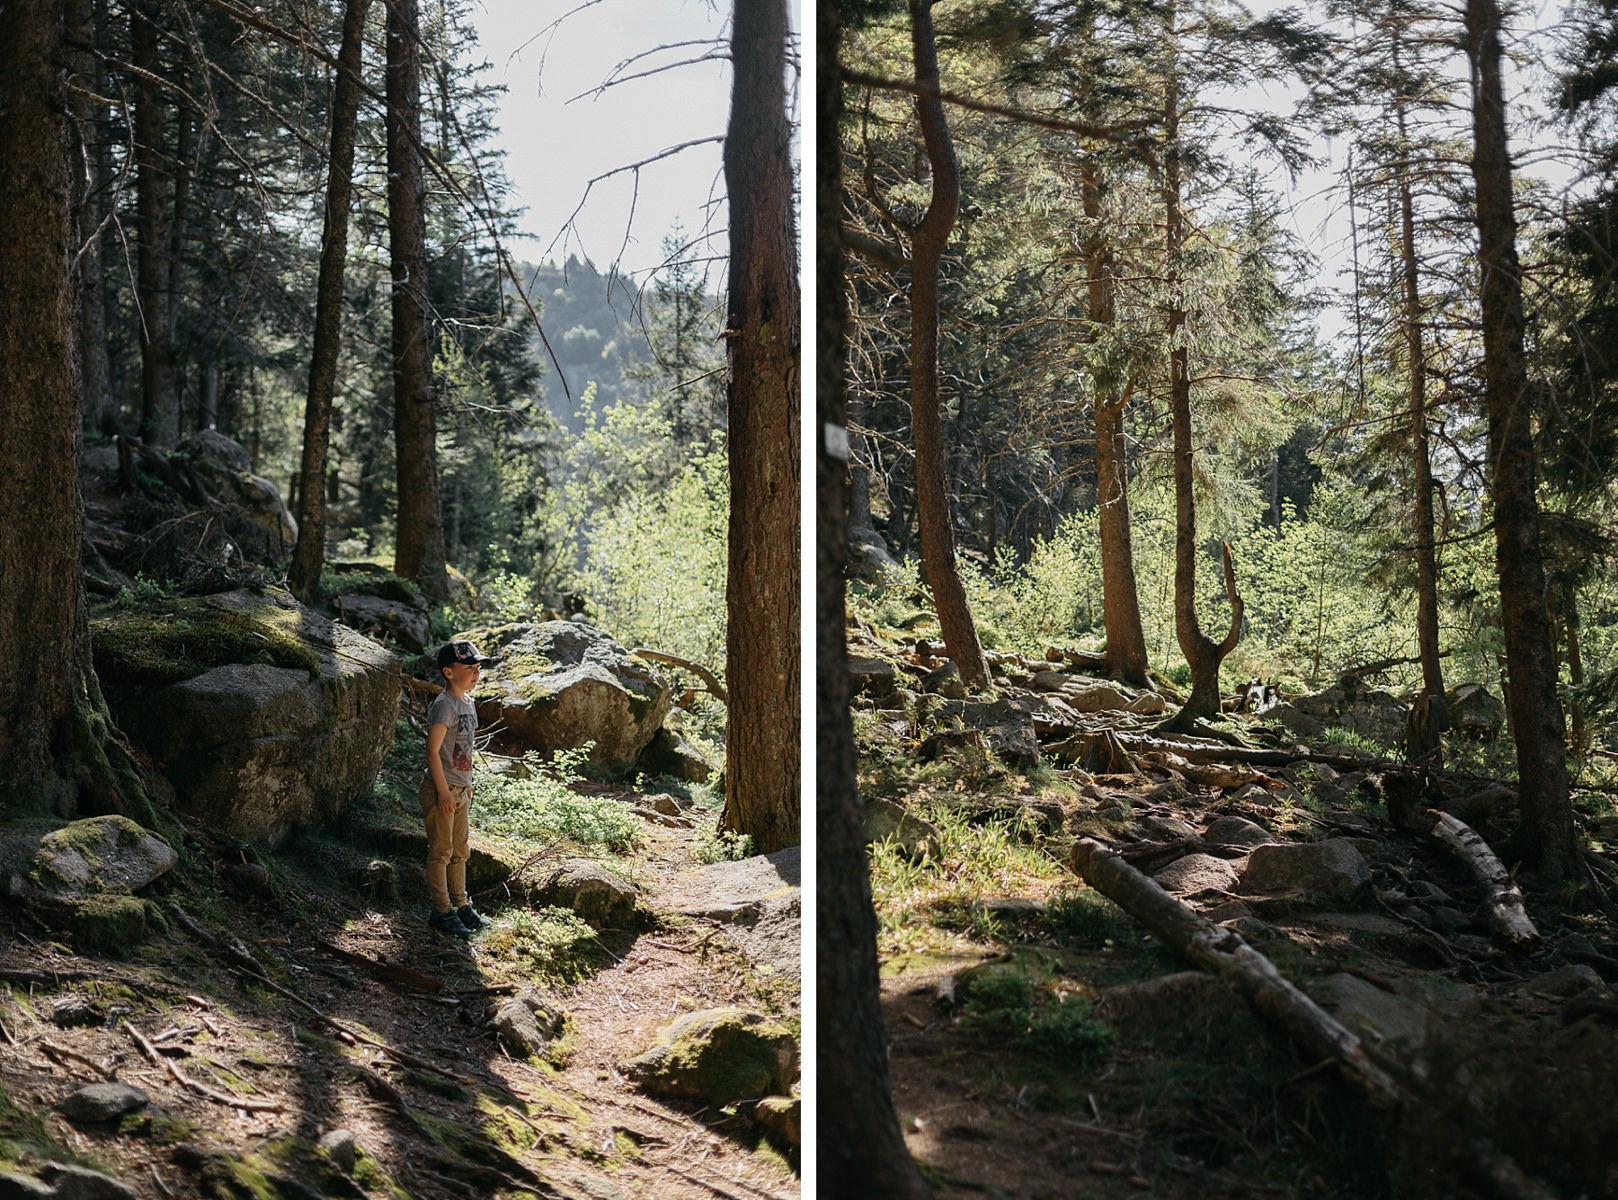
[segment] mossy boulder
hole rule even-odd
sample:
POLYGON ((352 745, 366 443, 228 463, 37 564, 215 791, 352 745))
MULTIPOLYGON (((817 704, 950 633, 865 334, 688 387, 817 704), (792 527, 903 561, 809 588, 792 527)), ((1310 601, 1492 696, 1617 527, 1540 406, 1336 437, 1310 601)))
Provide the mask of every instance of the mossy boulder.
POLYGON ((714 1109, 787 1092, 798 1075, 798 1044, 789 1030, 765 1019, 762 1015, 737 1008, 723 1008, 686 1014, 660 1031, 655 1045, 619 1066, 641 1090, 665 1098, 689 1100, 714 1109))
POLYGON ((154 905, 132 894, 167 873, 178 862, 178 854, 161 838, 122 816, 110 815, 78 821, 51 830, 8 828, 0 837, 0 895, 26 904, 48 925, 69 935, 81 951, 117 954, 143 942, 151 926, 163 922, 154 905))
POLYGON ((537 751, 544 755, 593 743, 590 761, 617 771, 630 768, 655 737, 671 707, 672 689, 665 679, 629 654, 611 635, 595 626, 576 621, 553 621, 468 630, 464 635, 497 660, 486 668, 474 696, 482 728, 498 728, 495 741, 510 752, 537 751))
POLYGON ((101 614, 92 629, 98 672, 118 726, 152 759, 174 787, 178 808, 218 832, 272 844, 297 824, 331 825, 349 802, 370 789, 393 735, 398 706, 400 672, 398 659, 378 644, 303 607, 286 592, 241 590, 176 602, 172 613, 101 614))

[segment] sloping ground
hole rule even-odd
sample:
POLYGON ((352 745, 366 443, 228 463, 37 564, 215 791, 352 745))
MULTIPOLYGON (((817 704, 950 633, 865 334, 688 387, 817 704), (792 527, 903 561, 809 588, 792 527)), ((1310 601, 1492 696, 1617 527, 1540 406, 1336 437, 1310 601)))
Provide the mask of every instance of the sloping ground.
POLYGON ((649 1045, 656 1030, 683 1011, 743 1005, 797 1024, 797 969, 755 965, 715 920, 666 913, 658 899, 698 869, 695 831, 648 823, 626 868, 641 894, 641 912, 631 928, 602 931, 593 944, 553 947, 571 982, 541 986, 572 1018, 556 1064, 514 1058, 489 1024, 489 1007, 529 981, 545 949, 511 952, 525 926, 521 904, 482 899, 495 924, 468 944, 429 931, 419 898, 369 905, 338 879, 354 849, 329 840, 301 837, 268 861, 269 884, 252 897, 208 886, 196 870, 159 897, 169 928, 120 959, 85 956, 52 942, 17 909, 0 906, 0 1168, 34 1174, 44 1160, 83 1163, 151 1197, 481 1196, 786 1198, 800 1191, 788 1161, 762 1138, 747 1111, 696 1114, 631 1089, 616 1065, 649 1045), (145 1091, 150 1102, 114 1122, 69 1119, 60 1104, 79 1088, 111 1077, 145 1091))
MULTIPOLYGON (((1575 893, 1525 895, 1543 944, 1530 955, 1498 949, 1480 888, 1470 872, 1435 843, 1394 827, 1381 800, 1394 765, 1333 752, 1334 767, 1300 757, 1283 767, 1220 761, 1217 742, 1201 744, 1196 763, 1132 753, 1144 724, 1135 712, 1054 715, 1038 695, 1061 693, 1054 679, 1030 689, 1028 664, 1006 664, 998 714, 1031 705, 1042 757, 1014 771, 991 751, 1005 734, 973 725, 961 702, 914 693, 930 661, 869 641, 852 649, 893 669, 908 695, 883 688, 855 721, 862 748, 862 788, 932 822, 932 841, 906 831, 925 854, 888 842, 873 853, 894 1096, 908 1145, 941 1196, 1339 1196, 1343 1197, 1618 1196, 1611 1115, 1618 1103, 1618 940, 1596 884, 1575 893), (1393 1112, 1372 1107, 1331 1063, 1301 1050, 1223 979, 1204 973, 1083 882, 1070 865, 1072 845, 1085 836, 1112 847, 1219 929, 1237 933, 1358 1037, 1372 1060, 1407 1086, 1414 1101, 1393 1112), (1362 863, 1363 879, 1258 881, 1242 831, 1285 848, 1338 843, 1362 863)), ((1490 836, 1511 825, 1498 788, 1478 779, 1440 779, 1433 795, 1488 796, 1490 836)), ((1074 695, 1099 682, 1073 679, 1074 695)))

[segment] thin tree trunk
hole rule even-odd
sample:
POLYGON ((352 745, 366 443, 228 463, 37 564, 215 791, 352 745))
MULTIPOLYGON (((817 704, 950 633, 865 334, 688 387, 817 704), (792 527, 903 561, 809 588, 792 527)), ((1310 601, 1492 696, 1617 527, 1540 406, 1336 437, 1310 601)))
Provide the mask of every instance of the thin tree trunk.
POLYGON ((833 1103, 822 1104, 818 1120, 818 1165, 821 1195, 926 1200, 932 1193, 908 1154, 893 1105, 879 995, 876 930, 857 781, 846 650, 844 576, 848 561, 848 454, 846 372, 847 301, 839 234, 842 89, 837 83, 840 26, 837 0, 821 0, 817 10, 817 223, 816 256, 817 281, 816 594, 816 897, 818 949, 815 959, 817 1006, 817 1086, 833 1103))
POLYGON ((363 86, 361 77, 364 24, 370 0, 347 0, 333 96, 328 177, 311 364, 306 400, 303 448, 299 475, 297 519, 299 535, 289 574, 289 588, 301 599, 310 603, 316 594, 324 559, 326 514, 325 489, 332 409, 340 343, 357 114, 363 86))
MULTIPOLYGON (((1442 732, 1445 724, 1444 687, 1439 645, 1438 582, 1435 543, 1434 490, 1428 438, 1426 372, 1419 269, 1415 245, 1414 201, 1409 176, 1401 174, 1398 180, 1401 226, 1401 253, 1404 328, 1408 375, 1414 526, 1417 569, 1417 626, 1418 652, 1422 668, 1424 700, 1415 710, 1426 714, 1426 719, 1412 723, 1406 751, 1410 761, 1439 762, 1442 758, 1442 732)), ((1402 99, 1397 106, 1397 124, 1401 145, 1409 146, 1405 108, 1402 99)), ((1395 72, 1400 69, 1398 40, 1393 46, 1395 72)))
POLYGON ((397 509, 395 573, 416 582, 427 596, 439 601, 448 599, 436 441, 435 395, 432 374, 433 346, 425 251, 425 191, 421 155, 419 22, 417 0, 387 0, 387 52, 386 85, 388 197, 392 266, 392 339, 397 509))
POLYGON ((1524 347, 1524 319, 1501 71, 1501 20, 1495 0, 1466 0, 1465 29, 1473 74, 1474 177, 1481 272, 1480 294, 1488 417, 1488 445, 1505 652, 1511 680, 1507 693, 1520 779, 1520 821, 1515 849, 1524 863, 1551 880, 1584 877, 1585 870, 1572 817, 1555 658, 1552 651, 1536 494, 1537 471, 1524 347))
MULTIPOLYGON (((938 357, 940 260, 959 213, 960 177, 941 100, 923 95, 915 100, 932 181, 929 207, 913 234, 911 261, 911 297, 910 398, 914 432, 917 503, 923 570, 933 596, 946 649, 969 689, 982 690, 990 686, 988 666, 979 640, 957 564, 947 477, 947 454, 941 412, 938 357)), ((909 0, 916 83, 923 89, 938 89, 939 76, 930 0, 909 0)))
POLYGON ((789 28, 786 0, 737 0, 732 19, 733 96, 723 156, 730 210, 728 449, 730 472, 727 587, 727 768, 723 829, 751 835, 756 851, 768 853, 800 843, 800 528, 799 403, 800 309, 790 128, 785 90, 789 28))
MULTIPOLYGON (((1161 728, 1186 733, 1201 719, 1211 718, 1220 712, 1219 666, 1239 642, 1244 608, 1235 584, 1233 559, 1228 542, 1223 546, 1223 570, 1233 618, 1225 641, 1215 644, 1201 629, 1196 606, 1197 547, 1194 490, 1194 457, 1188 339, 1188 314, 1179 298, 1181 259, 1185 238, 1182 199, 1183 180, 1177 140, 1180 111, 1179 86, 1171 70, 1165 97, 1165 156, 1162 195, 1165 209, 1166 249, 1171 294, 1166 333, 1170 348, 1170 384, 1176 505, 1175 578, 1175 624, 1177 641, 1192 673, 1192 689, 1182 709, 1161 728)), ((1173 8, 1167 22, 1172 37, 1173 8)))
POLYGON ((171 336, 173 299, 169 263, 171 247, 171 188, 173 179, 164 141, 163 66, 159 56, 159 32, 156 21, 160 6, 157 0, 140 0, 131 8, 131 61, 135 69, 135 118, 134 123, 138 235, 137 290, 142 369, 141 437, 152 446, 173 446, 179 437, 179 405, 175 379, 176 355, 171 336))
POLYGON ((69 9, 71 66, 78 89, 72 96, 73 124, 79 135, 73 154, 76 273, 76 337, 79 355, 81 426, 86 431, 112 428, 117 418, 116 400, 112 392, 106 321, 107 299, 102 262, 102 223, 109 209, 104 125, 98 107, 82 93, 104 95, 103 70, 92 48, 99 43, 96 0, 74 0, 69 9))
MULTIPOLYGON (((1124 419, 1133 383, 1115 379, 1109 370, 1091 373, 1095 383, 1094 412, 1099 520, 1108 675, 1141 688, 1148 684, 1148 661, 1133 558, 1128 491, 1128 467, 1124 419)), ((1110 241, 1101 227, 1101 180, 1095 163, 1088 159, 1081 164, 1083 204, 1089 230, 1086 248, 1088 283, 1088 314, 1093 336, 1110 329, 1115 319, 1115 287, 1110 241)))

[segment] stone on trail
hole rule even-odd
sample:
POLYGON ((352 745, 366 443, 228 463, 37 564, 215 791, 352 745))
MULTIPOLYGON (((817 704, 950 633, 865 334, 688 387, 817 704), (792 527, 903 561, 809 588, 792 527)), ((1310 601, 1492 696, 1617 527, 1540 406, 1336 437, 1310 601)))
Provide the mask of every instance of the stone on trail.
POLYGON ((0 894, 15 897, 35 896, 68 902, 99 894, 128 895, 146 886, 173 868, 178 860, 177 852, 158 836, 126 817, 110 815, 75 821, 46 833, 15 830, 0 834, 0 894))
POLYGON ((637 898, 636 888, 590 859, 568 859, 559 864, 546 876, 538 889, 537 898, 544 903, 573 910, 579 917, 597 928, 609 927, 622 928, 632 918, 637 898))
POLYGON ((1209 844, 1232 846, 1255 846, 1278 843, 1278 839, 1257 823, 1238 816, 1228 815, 1219 817, 1210 823, 1203 835, 1203 840, 1209 844))
POLYGON ((1234 865, 1226 860, 1206 854, 1189 854, 1170 863, 1156 872, 1154 878, 1167 891, 1175 895, 1188 896, 1205 892, 1230 892, 1236 890, 1238 873, 1234 865))
POLYGON ((505 1044, 512 1053, 525 1058, 542 1056, 555 1038, 561 1035, 567 1021, 566 1011, 553 1000, 542 995, 530 985, 524 987, 515 995, 496 1002, 491 1008, 491 1022, 505 1044))
POLYGON ((690 1100, 714 1109, 788 1091, 798 1074, 798 1045, 789 1031, 758 1014, 735 1007, 687 1013, 659 1031, 656 1044, 641 1054, 620 1064, 621 1069, 642 1091, 667 1098, 690 1100))
POLYGON ((721 922, 725 936, 756 966, 796 979, 801 963, 801 847, 790 847, 771 854, 718 863, 681 873, 659 899, 659 907, 679 915, 721 922))
POLYGON ((79 1123, 96 1124, 110 1122, 149 1103, 149 1096, 143 1089, 119 1082, 104 1082, 85 1086, 67 1096, 62 1103, 62 1111, 69 1119, 79 1123))
POLYGON ((1301 893, 1334 898, 1352 898, 1362 893, 1372 883, 1369 867, 1360 851, 1346 839, 1329 839, 1317 842, 1262 845, 1254 848, 1241 875, 1242 889, 1247 892, 1280 893, 1301 893))

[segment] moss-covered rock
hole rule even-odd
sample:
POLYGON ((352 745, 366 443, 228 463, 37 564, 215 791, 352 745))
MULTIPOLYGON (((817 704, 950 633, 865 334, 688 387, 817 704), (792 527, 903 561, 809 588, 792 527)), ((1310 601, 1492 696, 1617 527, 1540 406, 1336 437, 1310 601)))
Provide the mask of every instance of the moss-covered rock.
POLYGON ((619 1066, 645 1092, 663 1097, 690 1100, 715 1109, 788 1091, 798 1072, 798 1046, 791 1032, 757 1014, 733 1007, 690 1013, 661 1030, 656 1045, 619 1066))
POLYGON ((104 614, 92 631, 107 698, 120 728, 149 755, 173 785, 179 809, 219 831, 252 841, 274 842, 298 824, 330 825, 350 801, 371 787, 392 738, 398 707, 399 662, 378 644, 299 605, 287 592, 241 590, 178 602, 170 624, 190 631, 177 639, 154 628, 152 614, 104 614))
POLYGON ((483 727, 499 727, 498 740, 512 752, 535 750, 543 754, 593 743, 591 761, 611 769, 628 769, 653 740, 671 706, 672 690, 664 678, 635 659, 604 630, 578 621, 555 621, 468 630, 465 635, 498 660, 488 667, 473 697, 483 727))

